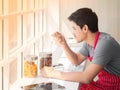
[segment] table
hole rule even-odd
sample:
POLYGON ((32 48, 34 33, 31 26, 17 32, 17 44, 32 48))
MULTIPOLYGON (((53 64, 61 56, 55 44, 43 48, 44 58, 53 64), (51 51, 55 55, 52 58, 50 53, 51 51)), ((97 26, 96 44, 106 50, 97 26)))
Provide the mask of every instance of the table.
MULTIPOLYGON (((36 78, 24 78, 19 80, 11 87, 12 89, 10 90, 24 90, 20 87, 23 86, 25 86, 33 84, 39 84, 45 82, 52 82, 65 87, 65 88, 62 89, 63 90, 77 90, 78 84, 77 82, 72 82, 61 80, 53 79, 45 78, 41 76, 40 76, 36 78)), ((59 88, 57 89, 58 88, 54 89, 51 90, 59 90, 59 88)), ((41 88, 40 90, 42 90, 41 88)), ((60 89, 60 90, 61 90, 61 89, 60 89)))

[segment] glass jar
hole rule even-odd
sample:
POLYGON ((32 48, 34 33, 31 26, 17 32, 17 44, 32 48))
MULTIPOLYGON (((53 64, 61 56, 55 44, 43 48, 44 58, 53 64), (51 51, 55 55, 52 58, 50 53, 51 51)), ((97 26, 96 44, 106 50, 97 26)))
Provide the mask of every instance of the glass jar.
POLYGON ((37 72, 38 68, 37 67, 37 63, 38 57, 34 55, 26 55, 24 58, 24 77, 29 77, 27 78, 32 77, 36 77, 37 76, 37 72))
MULTIPOLYGON (((39 70, 40 70, 45 66, 50 66, 48 67, 52 66, 52 53, 46 52, 40 52, 39 55, 39 70)), ((40 72, 39 71, 39 73, 40 73, 40 72)))

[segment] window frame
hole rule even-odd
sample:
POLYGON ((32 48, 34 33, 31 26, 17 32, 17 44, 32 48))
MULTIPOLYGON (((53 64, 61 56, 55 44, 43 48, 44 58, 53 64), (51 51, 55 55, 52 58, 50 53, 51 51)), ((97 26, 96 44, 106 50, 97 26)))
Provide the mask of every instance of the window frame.
MULTIPOLYGON (((19 7, 17 11, 11 12, 8 11, 9 3, 10 0, 4 0, 4 1, 2 0, 4 5, 3 5, 4 10, 2 11, 4 11, 0 16, 0 21, 1 21, 0 25, 2 26, 0 30, 0 43, 2 43, 0 47, 2 51, 0 51, 0 60, 1 58, 0 64, 0 89, 3 90, 3 89, 6 90, 13 90, 12 87, 18 80, 22 79, 23 72, 22 71, 23 71, 22 66, 23 68, 23 56, 24 58, 23 51, 24 51, 26 47, 33 45, 34 47, 34 54, 38 53, 37 48, 40 45, 35 43, 39 41, 42 42, 44 41, 40 40, 42 41, 39 40, 42 39, 45 34, 46 30, 46 24, 45 26, 46 22, 45 21, 45 24, 43 19, 46 17, 43 18, 43 14, 46 10, 44 6, 43 8, 44 5, 42 5, 43 4, 43 0, 33 0, 31 4, 34 6, 28 10, 24 9, 23 11, 21 8, 22 4, 20 6, 18 3, 18 7, 19 7), (9 19, 9 17, 13 16, 18 16, 22 17, 20 19, 21 21, 17 20, 19 21, 16 23, 20 23, 22 24, 22 28, 20 29, 20 33, 22 34, 18 34, 19 39, 21 39, 20 41, 21 43, 17 45, 14 49, 10 50, 9 49, 9 44, 8 46, 9 40, 9 29, 5 27, 9 25, 10 24, 6 21, 5 20, 9 19), (33 31, 34 33, 33 37, 29 39, 27 43, 25 42, 24 44, 23 40, 25 39, 24 36, 25 35, 23 29, 23 15, 27 15, 25 14, 33 14, 33 25, 34 23, 33 29, 34 29, 33 31), (16 59, 15 61, 17 61, 17 67, 17 71, 21 71, 17 73, 17 80, 12 84, 9 83, 10 78, 9 74, 10 76, 9 70, 10 72, 9 66, 10 68, 10 63, 14 62, 14 58, 16 57, 17 55, 17 60, 16 59), (40 26, 36 26, 36 29, 35 26, 35 22, 38 23, 36 20, 35 14, 39 14, 38 16, 40 21, 39 23, 41 24, 40 26), (39 4, 37 3, 35 2, 39 2, 40 6, 39 5, 37 6, 39 7, 35 8, 34 4, 39 4), (44 23, 44 25, 43 27, 42 23, 44 23), (3 59, 2 57, 1 59, 2 55, 3 53, 3 59), (44 27, 44 31, 43 29, 44 27), (3 39, 2 37, 3 35, 3 39)), ((23 3, 23 0, 17 0, 19 3, 23 3)), ((43 43, 42 45, 38 48, 43 48, 42 47, 43 43)), ((40 49, 41 51, 43 50, 41 49, 40 49)), ((46 4, 46 1, 45 2, 46 4)))

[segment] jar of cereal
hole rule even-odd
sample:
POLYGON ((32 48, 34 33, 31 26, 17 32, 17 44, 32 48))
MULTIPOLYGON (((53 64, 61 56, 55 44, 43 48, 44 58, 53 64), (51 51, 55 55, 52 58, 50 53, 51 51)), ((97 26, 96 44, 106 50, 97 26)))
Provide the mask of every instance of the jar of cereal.
POLYGON ((39 56, 38 69, 39 67, 38 73, 40 74, 41 73, 41 69, 45 66, 47 66, 51 67, 52 65, 52 53, 46 52, 41 52, 40 51, 39 56))
POLYGON ((38 67, 37 69, 37 63, 38 57, 34 55, 26 55, 24 58, 24 77, 30 78, 31 77, 36 77, 37 75, 37 71, 38 67))

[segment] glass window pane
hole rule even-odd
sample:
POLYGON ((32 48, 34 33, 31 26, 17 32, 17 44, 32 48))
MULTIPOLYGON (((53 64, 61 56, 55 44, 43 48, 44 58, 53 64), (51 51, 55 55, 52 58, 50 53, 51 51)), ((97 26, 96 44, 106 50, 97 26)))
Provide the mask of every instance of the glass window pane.
POLYGON ((38 35, 39 31, 39 21, 38 17, 39 13, 35 13, 35 35, 38 36, 39 34, 38 35))
POLYGON ((19 0, 2 0, 4 4, 4 14, 12 13, 13 12, 17 12, 21 10, 21 2, 23 1, 19 0))
POLYGON ((3 73, 2 71, 3 77, 3 82, 2 80, 4 90, 8 90, 9 86, 9 64, 5 64, 3 67, 3 73))
POLYGON ((35 44, 35 55, 39 55, 39 52, 42 52, 42 38, 41 38, 38 40, 37 41, 35 44))
MULTIPOLYGON (((0 18, 0 60, 2 57, 2 20, 0 18)), ((2 13, 2 0, 0 0, 0 16, 2 13)))
POLYGON ((34 14, 27 14, 23 15, 23 37, 24 35, 23 39, 24 41, 23 42, 25 43, 32 39, 33 39, 34 35, 34 14))
POLYGON ((28 46, 24 49, 23 53, 23 56, 28 55, 34 55, 34 44, 28 46))
POLYGON ((39 19, 38 24, 38 28, 41 33, 43 30, 43 17, 42 19, 43 15, 41 11, 38 15, 38 21, 39 19))
POLYGON ((48 52, 52 52, 52 44, 53 44, 51 39, 50 38, 50 37, 47 36, 50 34, 46 34, 43 38, 43 43, 42 41, 43 45, 43 51, 48 52), (49 39, 48 39, 48 38, 49 38, 49 39))
POLYGON ((43 0, 35 0, 35 8, 37 9, 39 9, 37 8, 42 9, 42 6, 43 0))
MULTIPOLYGON (((10 89, 12 85, 18 80, 22 78, 22 67, 21 69, 22 65, 22 61, 21 57, 22 59, 21 55, 22 57, 21 53, 18 53, 17 56, 11 58, 9 61, 11 61, 9 64, 9 81, 10 89)), ((11 88, 10 90, 12 90, 11 88)))
POLYGON ((17 12, 21 10, 21 0, 2 0, 4 5, 4 9, 3 7, 4 11, 3 9, 4 14, 5 14, 8 16, 4 18, 4 31, 5 29, 7 33, 8 31, 8 36, 7 34, 8 38, 8 43, 9 49, 10 51, 16 48, 21 45, 21 27, 22 29, 21 24, 21 16, 14 15, 10 16, 12 15, 8 15, 13 12, 17 12))
POLYGON ((43 22, 42 15, 42 11, 38 12, 36 12, 35 15, 35 35, 38 36, 42 33, 40 32, 43 32, 42 27, 43 29, 43 22))
POLYGON ((2 90, 2 67, 0 67, 0 90, 2 90))
POLYGON ((0 20, 0 58, 1 60, 2 58, 2 25, 1 24, 2 24, 0 20))
POLYGON ((21 45, 21 28, 22 30, 21 25, 21 16, 10 16, 10 17, 5 19, 4 22, 4 29, 8 31, 8 42, 9 50, 11 50, 17 48, 21 45))
POLYGON ((34 8, 34 0, 23 0, 23 9, 24 11, 29 10, 33 10, 34 8))
POLYGON ((17 58, 15 58, 9 65, 9 78, 10 76, 9 80, 10 78, 9 83, 12 84, 17 80, 17 71, 18 73, 17 68, 17 58))
POLYGON ((38 9, 39 5, 39 3, 37 3, 41 0, 35 0, 35 9, 38 9))
POLYGON ((17 0, 9 0, 9 9, 8 7, 9 12, 13 12, 17 11, 17 0))
POLYGON ((2 0, 0 0, 0 16, 2 13, 2 0))

